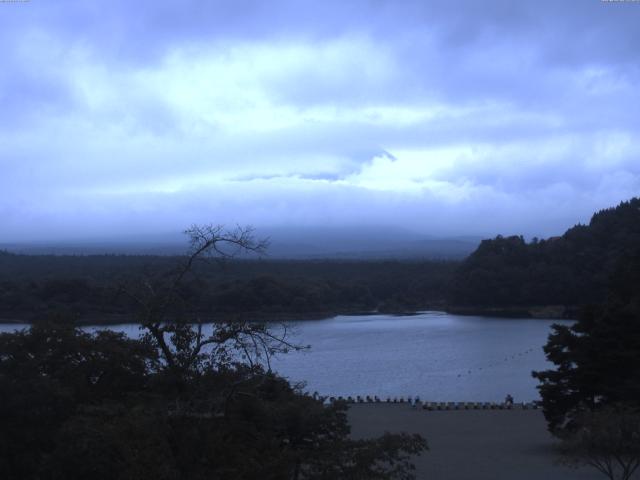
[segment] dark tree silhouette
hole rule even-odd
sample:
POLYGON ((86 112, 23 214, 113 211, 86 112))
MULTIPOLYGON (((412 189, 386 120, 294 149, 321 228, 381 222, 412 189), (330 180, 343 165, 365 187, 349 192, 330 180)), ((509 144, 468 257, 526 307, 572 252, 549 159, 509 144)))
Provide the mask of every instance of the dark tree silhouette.
POLYGON ((190 239, 189 252, 174 269, 141 279, 122 286, 121 291, 134 300, 138 307, 138 316, 142 329, 146 330, 145 340, 159 349, 166 369, 179 377, 191 374, 205 365, 202 361, 206 356, 212 364, 228 360, 233 352, 241 351, 246 361, 253 365, 257 359, 263 358, 268 364, 271 355, 301 348, 288 342, 286 337, 287 329, 283 323, 279 336, 262 324, 237 320, 219 322, 212 325, 211 332, 204 333, 202 319, 191 311, 183 287, 189 276, 195 276, 194 270, 198 262, 213 257, 218 261, 232 258, 239 254, 246 253, 264 254, 268 244, 267 240, 256 240, 251 228, 237 228, 229 232, 220 225, 194 226, 184 232, 190 239))
POLYGON ((250 230, 239 229, 229 233, 220 227, 195 227, 189 230, 191 250, 172 271, 155 273, 127 284, 121 290, 138 305, 143 338, 136 340, 106 330, 92 334, 80 331, 68 317, 50 319, 15 334, 0 334, 0 470, 6 479, 207 479, 413 479, 411 457, 426 450, 426 442, 418 435, 386 435, 376 440, 350 440, 345 403, 326 405, 270 371, 268 359, 272 354, 300 347, 288 343, 286 331, 276 334, 265 326, 244 321, 219 322, 208 331, 189 307, 189 293, 183 288, 187 279, 197 274, 198 265, 209 252, 226 259, 241 251, 260 252, 264 244, 254 241, 250 230))
POLYGON ((640 198, 634 198, 613 208, 603 210, 594 214, 589 225, 578 225, 568 230, 561 236, 527 243, 522 236, 498 237, 492 240, 484 240, 477 249, 460 265, 450 285, 449 302, 452 306, 465 307, 512 309, 519 316, 527 312, 527 307, 555 305, 564 307, 569 314, 577 307, 606 301, 609 277, 622 259, 628 257, 640 243, 640 198))
POLYGON ((574 428, 576 418, 585 410, 594 410, 602 406, 620 403, 634 405, 640 408, 640 312, 640 247, 637 251, 622 258, 611 279, 609 297, 604 305, 585 308, 577 322, 573 326, 554 325, 545 350, 548 359, 556 365, 556 369, 532 373, 541 381, 539 388, 543 401, 543 408, 551 430, 559 432, 574 428))
POLYGON ((619 406, 610 406, 594 412, 584 412, 577 421, 579 428, 575 431, 562 436, 561 450, 563 463, 573 466, 588 465, 596 469, 611 480, 629 480, 640 465, 640 411, 619 406))
POLYGON ((622 257, 611 279, 606 304, 585 309, 577 322, 570 327, 555 325, 545 348, 547 358, 556 365, 556 369, 533 373, 541 382, 539 387, 545 416, 551 431, 562 440, 564 460, 569 463, 591 465, 612 480, 617 478, 628 480, 640 464, 640 353, 640 246, 622 257))

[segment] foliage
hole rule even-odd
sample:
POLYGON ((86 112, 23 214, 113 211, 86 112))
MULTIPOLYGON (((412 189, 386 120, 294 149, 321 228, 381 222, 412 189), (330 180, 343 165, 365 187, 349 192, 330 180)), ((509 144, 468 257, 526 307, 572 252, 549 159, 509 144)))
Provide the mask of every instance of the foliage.
POLYGON ((576 323, 571 326, 555 325, 545 348, 548 359, 556 365, 556 369, 533 373, 541 382, 539 388, 543 401, 544 412, 552 431, 571 430, 576 425, 575 418, 585 410, 594 410, 606 404, 627 403, 640 407, 640 308, 640 245, 637 251, 622 259, 612 278, 608 300, 604 305, 586 308, 576 323))
POLYGON ((141 394, 146 390, 150 370, 157 360, 157 353, 144 343, 128 339, 121 334, 105 331, 90 335, 80 331, 68 323, 36 323, 30 330, 0 335, 0 420, 3 426, 0 442, 0 470, 7 473, 5 478, 36 478, 43 461, 54 449, 57 432, 75 415, 81 405, 117 403, 127 404, 133 394, 141 394))
POLYGON ((578 225, 566 231, 564 235, 543 240, 534 239, 528 243, 521 236, 501 237, 483 241, 475 252, 460 265, 450 285, 449 300, 451 305, 488 307, 503 306, 568 305, 577 306, 605 301, 610 276, 622 258, 629 255, 640 243, 640 198, 634 198, 615 207, 595 213, 588 226, 578 225))
MULTIPOLYGON (((220 318, 231 315, 242 315, 247 318, 317 317, 341 313, 368 312, 375 310, 396 312, 420 310, 444 302, 446 288, 457 262, 417 260, 413 261, 373 261, 320 260, 228 259, 221 265, 198 258, 192 266, 193 275, 181 282, 181 292, 192 312, 211 318, 220 318)), ((86 256, 9 255, 0 257, 0 317, 30 321, 54 310, 77 316, 84 323, 109 321, 120 322, 136 314, 138 306, 134 300, 118 293, 118 286, 149 277, 156 278, 174 269, 182 259, 174 256, 94 255, 86 256)))
POLYGON ((562 440, 562 458, 563 462, 573 466, 578 466, 584 464, 592 466, 612 480, 629 480, 640 465, 640 411, 620 405, 614 405, 595 411, 583 412, 577 420, 580 427, 574 432, 563 435, 562 440))
POLYGON ((607 300, 604 304, 585 308, 577 322, 571 326, 555 325, 545 348, 548 359, 556 365, 556 369, 532 373, 542 382, 539 386, 545 415, 551 431, 562 439, 564 461, 568 463, 591 465, 611 479, 629 479, 640 464, 640 356, 640 245, 636 245, 621 256, 611 278, 607 300))
POLYGON ((410 457, 426 450, 425 440, 416 435, 386 435, 376 440, 350 440, 345 405, 339 402, 328 406, 304 393, 270 371, 268 359, 274 352, 300 347, 287 343, 286 331, 280 337, 264 326, 240 321, 221 323, 207 331, 189 308, 189 295, 181 287, 192 276, 195 262, 212 250, 222 256, 233 255, 233 249, 260 249, 248 230, 226 231, 218 227, 191 228, 192 251, 171 271, 122 286, 122 291, 137 304, 143 333, 138 341, 113 332, 101 331, 91 334, 81 331, 65 318, 35 324, 31 329, 0 336, 0 469, 7 479, 257 479, 413 479, 410 457))

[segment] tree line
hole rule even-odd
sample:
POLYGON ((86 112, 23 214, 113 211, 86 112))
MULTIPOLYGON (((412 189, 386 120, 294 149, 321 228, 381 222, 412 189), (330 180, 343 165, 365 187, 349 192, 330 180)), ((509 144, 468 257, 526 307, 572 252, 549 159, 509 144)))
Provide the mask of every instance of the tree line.
POLYGON ((567 230, 562 236, 545 239, 534 238, 529 243, 521 236, 498 237, 482 241, 477 250, 464 260, 456 271, 448 290, 448 304, 457 306, 498 307, 559 305, 578 306, 604 302, 607 296, 610 278, 618 264, 633 253, 640 241, 640 199, 634 198, 615 207, 599 211, 593 215, 588 225, 577 225, 567 230))
MULTIPOLYGON (((328 316, 334 314, 373 312, 405 312, 443 305, 446 294, 446 287, 457 264, 449 261, 316 261, 248 260, 229 259, 221 264, 199 259, 193 265, 194 275, 184 281, 180 287, 191 308, 202 316, 214 319, 231 314, 242 314, 259 318, 328 316)), ((129 256, 111 255, 89 256, 31 256, 6 253, 0 256, 0 317, 29 321, 47 312, 55 311, 67 313, 87 322, 134 315, 136 306, 121 290, 122 285, 155 276, 179 263, 180 257, 129 256)))

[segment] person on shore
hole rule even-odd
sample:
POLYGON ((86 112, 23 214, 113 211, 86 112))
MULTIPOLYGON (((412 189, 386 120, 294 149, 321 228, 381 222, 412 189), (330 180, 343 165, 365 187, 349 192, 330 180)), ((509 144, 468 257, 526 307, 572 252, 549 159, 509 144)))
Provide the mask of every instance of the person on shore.
POLYGON ((514 402, 514 401, 513 397, 509 394, 507 394, 505 398, 505 403, 504 401, 505 406, 509 407, 513 406, 514 402))

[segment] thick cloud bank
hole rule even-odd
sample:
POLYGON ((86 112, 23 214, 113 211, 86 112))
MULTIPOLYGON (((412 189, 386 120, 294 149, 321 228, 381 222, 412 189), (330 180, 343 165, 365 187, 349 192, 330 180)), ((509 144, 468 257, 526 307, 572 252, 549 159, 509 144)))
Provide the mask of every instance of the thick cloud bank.
POLYGON ((52 2, 0 3, 0 192, 0 241, 91 237, 177 230, 193 222, 228 222, 260 225, 396 225, 435 235, 518 233, 549 236, 588 218, 592 211, 640 194, 640 2, 474 1, 439 2, 411 1, 273 1, 113 1, 105 2, 52 2))

